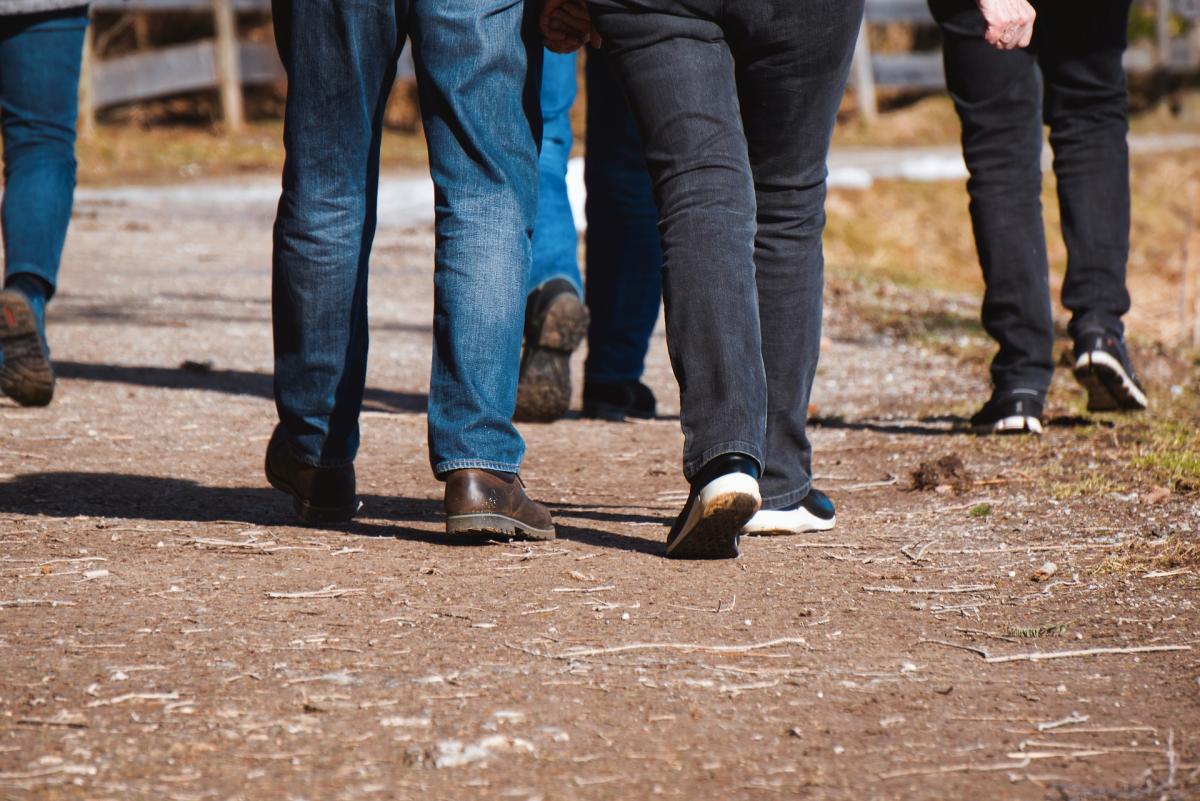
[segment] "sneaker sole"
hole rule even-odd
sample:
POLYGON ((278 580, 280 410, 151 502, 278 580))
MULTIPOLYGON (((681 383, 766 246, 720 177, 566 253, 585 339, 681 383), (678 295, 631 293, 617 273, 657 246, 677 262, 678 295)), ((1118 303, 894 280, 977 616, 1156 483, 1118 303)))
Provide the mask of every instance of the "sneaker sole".
POLYGON ((1076 360, 1073 373, 1078 383, 1084 387, 1088 395, 1087 411, 1140 411, 1148 408, 1148 401, 1143 391, 1139 389, 1117 359, 1103 351, 1093 351, 1082 355, 1076 360))
POLYGON ((773 510, 760 511, 744 526, 742 534, 750 536, 783 536, 832 530, 836 524, 836 516, 827 520, 817 517, 806 510, 801 509, 784 512, 773 510))
POLYGON ((747 522, 758 512, 761 502, 757 481, 749 475, 737 473, 720 477, 709 483, 697 499, 678 537, 668 544, 667 557, 679 559, 729 559, 738 557, 740 533, 747 522))
POLYGON ((586 333, 590 317, 587 309, 574 293, 564 292, 551 301, 539 330, 536 342, 526 342, 526 350, 521 364, 514 421, 523 422, 550 422, 561 418, 568 409, 571 395, 570 368, 570 356, 582 341, 586 333))
POLYGON ((0 347, 3 353, 3 362, 0 366, 0 390, 22 406, 47 406, 53 398, 55 379, 52 367, 42 346, 33 311, 24 295, 12 290, 0 292, 0 347))
POLYGON ((1011 435, 1030 434, 1040 436, 1043 432, 1042 422, 1036 417, 1019 415, 1014 415, 999 420, 989 425, 973 426, 972 431, 979 435, 1011 435))
POLYGON ((489 514, 467 514, 450 516, 446 520, 446 533, 453 536, 494 538, 498 536, 512 539, 534 541, 550 541, 556 539, 556 529, 552 526, 548 529, 540 529, 531 527, 514 518, 503 515, 489 514))
POLYGON ((345 524, 351 522, 358 508, 357 498, 353 506, 340 508, 319 507, 304 499, 290 484, 273 474, 268 463, 265 471, 268 482, 271 486, 289 495, 292 499, 292 504, 294 512, 304 523, 316 525, 330 525, 345 524))

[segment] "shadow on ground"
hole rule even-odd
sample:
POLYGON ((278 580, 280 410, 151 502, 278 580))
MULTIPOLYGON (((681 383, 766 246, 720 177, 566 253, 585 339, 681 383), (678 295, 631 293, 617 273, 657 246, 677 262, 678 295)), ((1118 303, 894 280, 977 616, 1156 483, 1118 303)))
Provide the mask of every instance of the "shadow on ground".
MULTIPOLYGON (((77 472, 26 473, 0 485, 0 513, 67 518, 90 517, 209 523, 234 521, 262 527, 299 525, 284 494, 266 487, 208 487, 186 479, 130 474, 77 472)), ((361 507, 358 520, 343 526, 321 527, 351 535, 409 540, 449 546, 474 546, 486 544, 488 540, 446 536, 439 532, 403 525, 407 523, 440 524, 444 520, 440 500, 360 494, 361 507)), ((620 522, 659 522, 658 518, 595 511, 605 508, 574 504, 557 506, 558 537, 598 547, 657 555, 663 550, 657 541, 564 524, 563 518, 590 518, 620 522)))
MULTIPOLYGON (((126 384, 158 388, 211 391, 273 400, 273 379, 271 375, 241 370, 210 369, 200 363, 192 367, 126 366, 64 361, 54 361, 55 371, 60 378, 126 384)), ((427 398, 425 394, 392 391, 369 387, 365 391, 363 410, 368 411, 403 413, 423 413, 427 407, 427 398)))

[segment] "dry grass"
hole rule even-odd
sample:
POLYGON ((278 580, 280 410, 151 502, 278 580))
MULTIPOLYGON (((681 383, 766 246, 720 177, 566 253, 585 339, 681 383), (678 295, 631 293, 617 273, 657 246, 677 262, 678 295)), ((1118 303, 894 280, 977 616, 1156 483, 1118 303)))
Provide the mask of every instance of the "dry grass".
POLYGON ((1132 540, 1113 552, 1098 565, 1093 572, 1097 574, 1123 574, 1186 569, 1200 569, 1200 544, 1177 536, 1158 541, 1140 539, 1132 540))

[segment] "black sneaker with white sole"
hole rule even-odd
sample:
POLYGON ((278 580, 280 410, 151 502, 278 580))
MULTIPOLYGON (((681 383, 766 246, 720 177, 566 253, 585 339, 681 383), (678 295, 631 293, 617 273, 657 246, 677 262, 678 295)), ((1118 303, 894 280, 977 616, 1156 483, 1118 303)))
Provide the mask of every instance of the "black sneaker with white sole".
POLYGON ((523 353, 519 369, 518 388, 514 419, 523 422, 551 422, 563 416, 568 408, 571 395, 570 358, 585 336, 589 321, 589 313, 572 284, 564 279, 556 278, 546 282, 528 296, 523 353))
POLYGON ((759 468, 754 460, 742 454, 731 453, 718 456, 705 465, 692 481, 690 495, 667 537, 667 557, 682 559, 713 559, 734 558, 738 557, 740 534, 745 524, 755 515, 762 503, 758 483, 759 468))
POLYGON ((743 529, 743 534, 759 536, 787 535, 832 530, 836 524, 835 506, 826 494, 813 487, 806 496, 796 504, 782 509, 760 510, 746 524, 743 529))
POLYGON ((1090 331, 1081 335, 1075 342, 1075 360, 1073 372, 1076 379, 1088 392, 1087 411, 1139 411, 1147 408, 1148 402, 1145 393, 1136 376, 1123 341, 1120 337, 1105 331, 1090 331))
POLYGON ((981 410, 971 417, 970 424, 973 431, 978 434, 1029 434, 1040 435, 1042 431, 1043 395, 1035 389, 1013 389, 995 392, 981 410))

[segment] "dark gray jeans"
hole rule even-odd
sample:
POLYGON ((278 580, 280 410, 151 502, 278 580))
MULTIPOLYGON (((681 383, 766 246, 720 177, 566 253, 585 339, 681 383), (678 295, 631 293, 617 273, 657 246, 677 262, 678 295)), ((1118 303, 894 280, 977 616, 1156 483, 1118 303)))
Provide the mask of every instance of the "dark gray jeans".
POLYGON ((1122 336, 1122 317, 1131 305, 1125 282, 1129 247, 1130 203, 1126 77, 1122 64, 1130 6, 1129 0, 1032 0, 1038 14, 1032 45, 1023 50, 999 51, 983 41, 984 20, 973 0, 929 0, 930 7, 942 30, 948 87, 962 123, 963 152, 969 169, 970 214, 986 287, 981 316, 985 328, 1000 346, 990 371, 997 391, 1028 387, 1046 393, 1053 374, 1053 330, 1041 196, 1042 182, 1041 153, 1044 123, 1049 126, 1063 235, 1069 255, 1062 291, 1063 304, 1072 314, 1068 333, 1074 338, 1096 329, 1122 336))
POLYGON ((727 452, 744 453, 760 461, 764 508, 782 508, 806 496, 811 484, 811 446, 806 434, 807 408, 819 353, 823 281, 822 246, 827 151, 863 8, 863 0, 597 0, 589 5, 637 120, 658 207, 663 248, 663 284, 669 352, 680 390, 685 475, 690 479, 708 461, 727 452))

